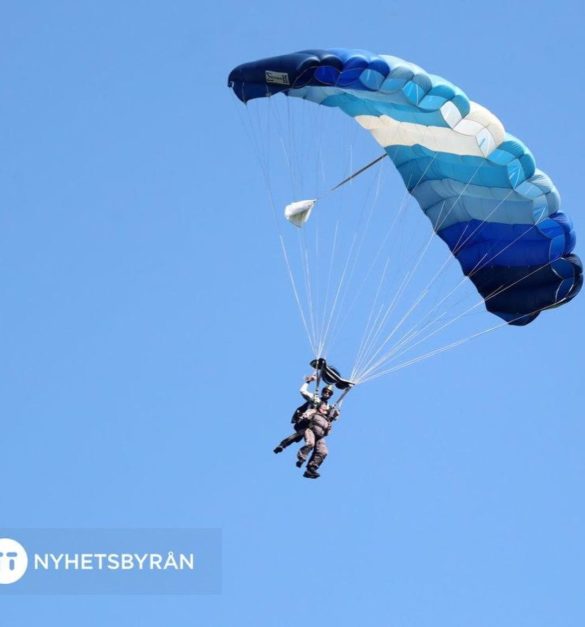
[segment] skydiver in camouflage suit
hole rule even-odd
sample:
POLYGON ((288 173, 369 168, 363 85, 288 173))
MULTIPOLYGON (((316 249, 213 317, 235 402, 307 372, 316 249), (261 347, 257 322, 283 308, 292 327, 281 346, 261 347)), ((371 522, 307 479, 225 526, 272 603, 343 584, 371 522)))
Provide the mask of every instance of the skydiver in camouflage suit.
POLYGON ((329 434, 332 422, 339 416, 339 410, 328 403, 333 394, 333 389, 330 385, 323 388, 320 396, 316 393, 311 393, 308 388, 309 383, 316 379, 316 375, 309 375, 305 380, 300 392, 306 402, 295 411, 292 421, 296 432, 282 440, 274 450, 275 453, 280 453, 288 446, 304 439, 305 443, 298 452, 296 465, 300 468, 304 463, 308 455, 312 451, 304 476, 308 478, 319 478, 317 470, 324 460, 328 453, 325 437, 329 434))

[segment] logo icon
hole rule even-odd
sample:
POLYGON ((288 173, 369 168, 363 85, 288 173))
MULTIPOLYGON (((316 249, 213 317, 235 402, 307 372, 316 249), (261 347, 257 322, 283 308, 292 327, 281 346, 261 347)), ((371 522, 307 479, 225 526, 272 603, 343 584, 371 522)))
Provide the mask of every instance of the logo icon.
POLYGON ((280 72, 267 70, 265 72, 265 80, 267 84, 271 84, 290 85, 288 73, 284 72, 280 72))
POLYGON ((23 546, 17 541, 7 538, 0 538, 0 585, 7 584, 12 584, 20 580, 26 572, 28 567, 28 556, 23 546))

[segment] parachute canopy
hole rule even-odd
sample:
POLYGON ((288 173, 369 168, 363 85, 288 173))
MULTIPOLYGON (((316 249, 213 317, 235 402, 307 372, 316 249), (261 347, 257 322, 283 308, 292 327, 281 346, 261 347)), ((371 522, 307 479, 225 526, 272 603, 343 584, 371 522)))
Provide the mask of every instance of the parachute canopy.
MULTIPOLYGON (((243 64, 229 74, 229 85, 243 102, 280 93, 344 111, 371 133, 395 164, 407 188, 431 222, 434 230, 448 246, 485 301, 486 308, 510 324, 523 325, 535 319, 541 311, 570 301, 582 287, 582 263, 572 252, 575 245, 575 234, 570 219, 560 211, 560 197, 550 178, 536 167, 534 158, 524 143, 507 132, 498 118, 484 107, 470 100, 462 90, 445 79, 397 57, 350 49, 302 51, 243 64)), ((299 227, 309 217, 313 201, 301 201, 287 206, 287 218, 299 227)))

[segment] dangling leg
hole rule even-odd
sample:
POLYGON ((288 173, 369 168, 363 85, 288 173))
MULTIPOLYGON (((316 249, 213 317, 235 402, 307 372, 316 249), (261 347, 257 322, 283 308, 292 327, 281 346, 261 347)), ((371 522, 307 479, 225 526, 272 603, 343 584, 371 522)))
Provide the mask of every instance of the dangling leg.
POLYGON ((296 432, 283 439, 279 444, 274 450, 274 453, 280 453, 289 446, 294 443, 300 442, 303 438, 303 431, 296 431, 296 432))
POLYGON ((305 444, 298 452, 296 465, 300 468, 304 463, 308 455, 313 449, 315 445, 315 435, 311 429, 306 429, 303 434, 305 444))
POLYGON ((328 448, 324 437, 317 440, 312 454, 307 465, 307 469, 303 476, 310 478, 317 478, 321 475, 317 471, 320 466, 328 455, 328 448))

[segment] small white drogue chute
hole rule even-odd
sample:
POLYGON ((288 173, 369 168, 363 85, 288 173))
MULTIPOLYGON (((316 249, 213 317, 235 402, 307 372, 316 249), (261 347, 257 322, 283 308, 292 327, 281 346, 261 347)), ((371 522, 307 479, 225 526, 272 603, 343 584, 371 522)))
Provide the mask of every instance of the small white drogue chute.
MULTIPOLYGON (((318 199, 309 199, 294 202, 289 204, 285 207, 284 214, 287 220, 299 228, 301 228, 308 220, 312 210, 318 199)), ((335 191, 361 174, 371 167, 387 157, 388 155, 384 153, 340 182, 328 191, 332 192, 335 191)))
POLYGON ((316 202, 316 198, 309 200, 302 200, 291 203, 286 206, 284 212, 286 219, 294 225, 300 228, 306 223, 316 202))

